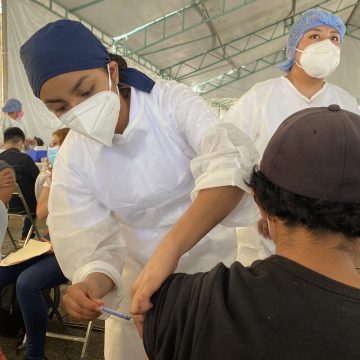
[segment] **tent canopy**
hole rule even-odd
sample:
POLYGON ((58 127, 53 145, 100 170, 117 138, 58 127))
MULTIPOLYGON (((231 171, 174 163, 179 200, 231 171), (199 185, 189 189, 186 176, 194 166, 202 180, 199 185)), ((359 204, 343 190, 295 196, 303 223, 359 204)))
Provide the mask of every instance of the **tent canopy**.
MULTIPOLYGON (((358 0, 275 0, 270 2, 266 0, 197 0, 193 1, 173 0, 169 1, 155 0, 145 2, 141 0, 124 1, 114 0, 36 0, 55 10, 61 7, 66 10, 68 16, 77 16, 98 29, 113 39, 113 43, 119 52, 130 57, 135 56, 148 65, 150 64, 159 76, 184 82, 206 98, 237 98, 256 82, 276 76, 280 73, 275 66, 285 59, 285 49, 287 42, 287 35, 293 21, 305 10, 316 7, 335 13, 348 25, 348 34, 345 42, 354 45, 360 37, 360 9, 358 0)), ((359 99, 360 90, 348 84, 344 87, 359 99)), ((360 60, 360 50, 357 45, 356 57, 360 60)))

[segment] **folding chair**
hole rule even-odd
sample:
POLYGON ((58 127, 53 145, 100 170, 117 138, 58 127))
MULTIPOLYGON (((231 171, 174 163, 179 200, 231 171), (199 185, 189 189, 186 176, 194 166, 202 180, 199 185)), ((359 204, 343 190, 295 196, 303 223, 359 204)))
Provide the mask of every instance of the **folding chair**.
POLYGON ((93 321, 89 321, 87 325, 79 323, 72 322, 66 321, 60 313, 58 309, 58 304, 56 304, 57 299, 56 297, 57 295, 55 291, 59 290, 58 295, 60 299, 60 292, 59 288, 53 288, 54 292, 54 296, 53 299, 50 295, 50 291, 44 291, 44 294, 48 302, 52 309, 53 313, 56 317, 63 325, 71 327, 80 328, 78 327, 85 328, 86 326, 86 331, 84 337, 71 335, 62 334, 51 332, 47 332, 46 336, 65 340, 69 340, 83 343, 80 359, 81 360, 85 358, 86 353, 89 342, 91 331, 93 328, 93 321))
MULTIPOLYGON (((24 245, 26 245, 30 238, 33 232, 35 232, 35 234, 40 241, 40 237, 41 239, 38 229, 36 225, 36 213, 32 213, 20 188, 18 184, 16 184, 17 190, 13 193, 13 197, 19 198, 23 206, 23 210, 13 209, 9 208, 8 213, 9 218, 12 217, 19 217, 23 218, 28 217, 31 223, 31 226, 29 230, 25 239, 24 245)), ((8 227, 7 232, 9 236, 11 241, 16 249, 19 248, 17 244, 8 227)))
MULTIPOLYGON (((60 287, 54 287, 56 288, 48 289, 43 291, 45 297, 51 309, 49 316, 51 318, 54 314, 57 319, 62 325, 70 327, 79 328, 87 328, 84 337, 80 336, 68 335, 59 333, 51 332, 46 332, 46 336, 59 339, 66 340, 74 341, 83 343, 81 354, 79 359, 81 360, 85 359, 88 346, 92 329, 103 331, 104 329, 97 326, 93 326, 93 322, 89 321, 87 325, 79 323, 66 321, 60 313, 58 309, 60 301, 60 287), (53 290, 53 296, 51 296, 51 290, 53 290)), ((26 333, 21 345, 16 350, 20 350, 26 346, 26 333)))

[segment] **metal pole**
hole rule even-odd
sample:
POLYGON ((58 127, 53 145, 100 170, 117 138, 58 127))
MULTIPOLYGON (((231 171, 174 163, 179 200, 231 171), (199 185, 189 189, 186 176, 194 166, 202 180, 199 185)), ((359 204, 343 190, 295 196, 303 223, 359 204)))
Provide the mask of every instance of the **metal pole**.
POLYGON ((1 0, 2 4, 2 47, 1 51, 3 60, 2 64, 3 68, 2 71, 3 75, 2 80, 2 98, 1 100, 3 105, 8 95, 8 58, 7 35, 7 0, 1 0))

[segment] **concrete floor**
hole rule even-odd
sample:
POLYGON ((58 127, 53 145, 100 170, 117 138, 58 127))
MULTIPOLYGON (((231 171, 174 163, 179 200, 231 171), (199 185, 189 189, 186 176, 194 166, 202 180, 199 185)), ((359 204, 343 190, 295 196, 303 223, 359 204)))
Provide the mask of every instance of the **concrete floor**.
MULTIPOLYGON (((75 360, 80 359, 83 344, 78 342, 47 337, 46 340, 46 355, 49 360, 75 360)), ((89 360, 103 360, 104 333, 103 330, 92 330, 86 355, 84 359, 89 360)), ((21 360, 24 355, 24 350, 17 351, 17 345, 23 339, 0 337, 0 346, 3 352, 6 356, 8 360, 21 360)), ((64 334, 80 336, 85 336, 86 328, 74 328, 65 326, 56 319, 55 318, 48 321, 48 331, 64 334)), ((19 238, 21 226, 21 220, 13 217, 10 221, 10 230, 12 234, 19 238)), ((7 254, 12 251, 15 251, 9 237, 6 235, 2 248, 2 254, 7 254)), ((104 327, 104 321, 98 320, 94 322, 96 328, 103 329, 104 327)), ((64 316, 66 320, 75 321, 67 316, 64 308, 60 305, 60 313, 64 316)), ((41 230, 46 226, 40 222, 39 226, 41 230)), ((64 292, 64 286, 61 291, 64 292)))

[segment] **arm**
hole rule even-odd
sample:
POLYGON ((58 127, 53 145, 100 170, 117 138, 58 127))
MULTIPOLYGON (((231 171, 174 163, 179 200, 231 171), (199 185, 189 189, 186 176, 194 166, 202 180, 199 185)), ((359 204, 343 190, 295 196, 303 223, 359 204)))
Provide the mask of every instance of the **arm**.
MULTIPOLYGON (((144 314, 153 307, 150 299, 152 295, 161 285, 168 275, 175 271, 180 257, 193 247, 205 235, 231 212, 239 202, 243 195, 243 191, 240 188, 233 186, 203 189, 190 207, 178 221, 162 241, 147 263, 132 287, 132 301, 131 312, 134 314, 144 314)), ((137 318, 137 325, 140 335, 142 335, 142 318, 137 318)))
POLYGON ((15 192, 16 188, 16 177, 15 172, 11 167, 6 164, 6 165, 1 166, 3 170, 0 170, 0 200, 5 204, 3 205, 7 206, 12 196, 13 192, 15 192))
POLYGON ((50 191, 50 187, 46 187, 44 186, 42 191, 37 202, 36 212, 37 216, 37 218, 41 219, 45 219, 48 215, 48 200, 50 191))
POLYGON ((211 316, 208 310, 212 300, 216 296, 214 293, 214 283, 218 278, 220 290, 221 288, 222 278, 221 276, 225 268, 221 263, 208 273, 200 273, 192 275, 182 274, 175 274, 168 278, 152 299, 154 307, 146 316, 145 321, 143 343, 149 360, 160 359, 172 359, 176 358, 187 359, 196 358, 198 347, 198 342, 203 327, 208 316, 211 316))
POLYGON ((117 220, 109 209, 105 208, 95 197, 87 172, 77 165, 82 161, 80 152, 70 152, 72 156, 65 150, 58 154, 53 176, 48 205, 49 209, 48 223, 55 254, 64 273, 74 284, 68 289, 63 301, 69 313, 76 318, 90 320, 99 316, 100 299, 105 296, 104 302, 108 302, 108 306, 116 307, 122 296, 121 274, 126 255, 126 245, 122 238, 120 226, 117 220))

